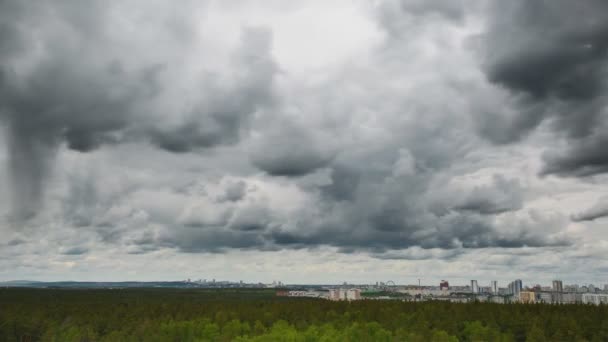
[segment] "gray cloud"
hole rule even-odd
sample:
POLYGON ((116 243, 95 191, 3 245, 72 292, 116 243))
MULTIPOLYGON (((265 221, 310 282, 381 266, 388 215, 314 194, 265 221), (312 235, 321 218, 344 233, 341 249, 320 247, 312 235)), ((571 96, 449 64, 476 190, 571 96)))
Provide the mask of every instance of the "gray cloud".
POLYGON ((247 186, 246 182, 241 180, 234 182, 230 182, 226 187, 223 194, 217 198, 220 201, 225 201, 236 202, 242 200, 246 195, 247 190, 247 186))
POLYGON ((542 173, 566 176, 583 176, 605 172, 607 158, 601 152, 603 128, 608 121, 606 77, 608 70, 608 3, 598 0, 566 1, 519 0, 506 2, 497 1, 492 4, 489 19, 488 31, 484 36, 484 67, 488 80, 510 91, 514 100, 514 111, 502 111, 498 106, 491 112, 482 114, 490 118, 481 118, 480 130, 488 139, 497 143, 505 143, 520 139, 545 121, 553 130, 569 139, 570 148, 566 154, 550 152, 542 173), (582 23, 580 17, 586 18, 582 23))
POLYGON ((302 176, 324 167, 328 165, 334 157, 334 153, 329 146, 330 142, 320 136, 312 134, 306 127, 298 127, 291 123, 285 123, 276 126, 266 134, 254 149, 251 156, 252 162, 255 166, 273 176, 302 176))
MULTIPOLYGON (((271 31, 259 28, 247 28, 243 30, 240 47, 234 52, 232 66, 234 79, 224 85, 215 85, 205 72, 194 75, 204 100, 193 105, 183 105, 190 100, 184 97, 179 104, 160 104, 158 109, 172 116, 181 116, 183 120, 169 125, 156 119, 153 106, 171 89, 165 81, 183 72, 172 56, 152 53, 149 46, 140 47, 145 39, 145 34, 128 42, 112 28, 120 23, 115 14, 122 11, 121 4, 110 5, 97 0, 84 7, 80 2, 44 3, 27 3, 11 0, 0 3, 0 34, 3 38, 0 44, 0 117, 8 128, 7 140, 12 178, 14 215, 25 219, 39 211, 46 180, 52 170, 55 154, 62 144, 73 151, 88 152, 104 144, 140 139, 149 141, 161 148, 173 152, 183 152, 237 142, 250 117, 260 106, 272 104, 272 85, 276 67, 269 52, 272 46, 271 31), (125 43, 134 50, 125 51, 125 43)), ((157 40, 165 38, 173 44, 166 49, 182 49, 181 53, 186 54, 189 42, 184 42, 184 37, 194 37, 183 32, 187 25, 176 31, 168 22, 170 18, 149 18, 162 31, 157 40)))
POLYGON ((608 197, 603 197, 594 205, 586 210, 571 216, 572 221, 577 222, 593 221, 601 218, 608 217, 608 197))
POLYGON ((339 247, 342 253, 353 253, 363 250, 367 250, 377 254, 381 254, 394 250, 401 250, 416 246, 426 249, 437 248, 451 250, 461 248, 469 249, 490 248, 508 248, 566 246, 572 244, 564 239, 549 238, 538 232, 523 232, 513 235, 503 235, 491 221, 480 216, 452 214, 444 217, 425 222, 415 222, 414 218, 409 218, 409 222, 397 216, 385 213, 382 219, 372 218, 365 222, 346 227, 341 225, 331 226, 325 222, 317 225, 318 230, 309 231, 287 232, 275 231, 270 237, 275 244, 282 247, 299 248, 306 248, 324 245, 339 247), (387 225, 393 229, 387 231, 387 225), (418 225, 423 223, 429 226, 418 225))
POLYGON ((538 99, 544 99, 552 97, 566 101, 575 100, 590 100, 602 93, 604 86, 605 57, 607 52, 608 26, 606 22, 608 5, 600 0, 583 0, 576 3, 564 0, 550 2, 536 0, 526 1, 495 2, 486 44, 488 49, 486 69, 490 80, 538 99), (576 18, 582 14, 588 19, 582 22, 576 18))
MULTIPOLYGON (((247 224, 239 228, 229 225, 237 219, 227 219, 218 224, 206 224, 188 227, 185 233, 180 227, 168 228, 171 232, 159 243, 189 251, 214 250, 218 248, 296 249, 332 246, 345 253, 368 251, 377 254, 414 247, 449 249, 509 248, 563 246, 570 244, 566 239, 545 233, 541 224, 530 224, 527 230, 517 230, 519 222, 514 222, 514 226, 504 225, 496 217, 524 208, 523 190, 519 181, 496 176, 490 185, 479 185, 463 195, 446 188, 446 182, 459 175, 456 166, 466 164, 467 155, 482 143, 472 132, 472 124, 466 120, 467 105, 461 101, 461 94, 446 83, 441 74, 408 92, 369 82, 352 94, 338 86, 351 79, 330 80, 310 95, 305 93, 289 104, 296 107, 302 102, 322 103, 326 98, 335 99, 336 105, 321 113, 303 111, 309 120, 290 120, 291 112, 275 111, 256 127, 256 133, 249 142, 251 162, 266 173, 267 181, 285 186, 295 183, 305 202, 286 212, 272 206, 246 215, 247 224), (439 197, 447 210, 437 211, 434 205, 439 197), (445 95, 429 103, 428 96, 439 92, 445 95), (359 117, 358 108, 363 108, 372 115, 359 117), (376 86, 383 90, 381 97, 372 96, 376 86), (311 173, 320 178, 313 181, 306 179, 311 173), (276 178, 272 176, 301 176, 276 178), (417 119, 408 120, 409 114, 417 119), (362 92, 371 96, 359 96, 362 92)), ((415 72, 399 62, 387 75, 374 69, 357 70, 362 80, 401 78, 400 72, 415 78, 415 72)), ((394 56, 407 55, 409 47, 400 40, 384 47, 373 62, 390 64, 394 56)), ((234 207, 233 215, 241 209, 234 207)))
POLYGON ((18 216, 30 216, 38 210, 45 179, 49 171, 55 151, 61 142, 65 141, 69 148, 85 152, 112 138, 111 133, 124 127, 134 103, 138 99, 151 94, 151 85, 145 67, 138 71, 128 72, 124 70, 120 61, 111 56, 103 61, 90 55, 102 38, 93 36, 104 28, 104 11, 99 12, 99 17, 89 21, 75 23, 71 12, 58 8, 54 12, 50 5, 18 3, 13 1, 4 1, 0 12, 2 27, 11 27, 7 34, 14 34, 11 39, 27 47, 0 61, 1 78, 0 95, 2 102, 2 116, 9 129, 8 140, 15 209, 18 216), (38 58, 26 55, 35 49, 35 44, 41 44, 44 50, 38 58), (19 67, 19 59, 33 58, 32 66, 26 69, 19 67), (78 31, 69 25, 87 25, 78 31), (20 15, 15 16, 10 9, 18 8, 20 15), (26 25, 32 25, 31 31, 25 32, 26 25), (63 35, 61 40, 51 34, 63 35), (83 51, 90 56, 83 55, 83 51))
POLYGON ((564 176, 586 177, 608 172, 608 155, 605 148, 608 143, 608 136, 603 136, 599 133, 585 138, 575 140, 571 142, 571 146, 561 151, 551 151, 544 154, 543 159, 545 164, 541 172, 544 175, 554 174, 564 176))
POLYGON ((61 254, 68 255, 77 255, 75 256, 86 254, 89 252, 89 249, 85 247, 73 247, 63 251, 63 253, 61 254))
POLYGON ((241 45, 234 55, 232 67, 239 71, 229 87, 218 85, 206 86, 201 89, 201 96, 204 100, 194 106, 187 115, 185 120, 176 127, 154 127, 150 134, 152 143, 163 149, 172 152, 188 152, 198 148, 207 148, 222 144, 233 144, 238 142, 252 115, 262 106, 272 106, 274 101, 273 88, 273 78, 278 69, 270 53, 272 46, 272 32, 264 28, 249 27, 244 29, 241 38, 241 45))
POLYGON ((9 129, 8 144, 14 187, 13 191, 17 210, 29 215, 35 211, 42 196, 41 189, 48 173, 56 150, 61 142, 65 141, 69 148, 84 152, 93 149, 102 143, 113 139, 111 133, 124 127, 132 105, 136 98, 140 97, 145 88, 144 79, 137 76, 130 80, 123 72, 112 70, 114 64, 105 66, 87 66, 70 64, 65 55, 46 57, 27 77, 7 70, 1 95, 4 107, 3 115, 9 129))
POLYGON ((474 0, 413 0, 388 0, 379 2, 376 14, 381 24, 391 36, 396 38, 403 37, 411 33, 411 31, 419 29, 426 23, 430 21, 435 25, 440 21, 459 24, 463 23, 466 17, 476 5, 474 0))
POLYGON ((16 238, 18 239, 13 239, 7 242, 7 246, 18 246, 27 243, 25 240, 16 238))
MULTIPOLYGON (((490 146, 473 132, 477 126, 498 143, 518 140, 546 120, 572 144, 571 149, 545 156, 546 174, 595 174, 604 172, 602 154, 589 132, 600 129, 587 120, 601 121, 603 83, 586 69, 604 64, 592 54, 565 52, 581 40, 602 43, 591 26, 572 36, 577 29, 571 22, 549 36, 547 45, 535 44, 542 31, 553 26, 553 16, 536 22, 524 16, 527 4, 495 5, 498 12, 504 5, 508 20, 519 18, 523 23, 514 29, 497 16, 490 18, 485 69, 489 81, 509 92, 507 110, 496 99, 467 97, 472 82, 472 93, 489 87, 461 40, 470 29, 467 18, 478 15, 478 1, 405 1, 383 1, 376 16, 384 40, 363 47, 346 62, 333 60, 319 70, 283 71, 274 55, 285 54, 284 35, 274 43, 271 30, 246 26, 226 52, 215 49, 231 35, 189 26, 190 13, 178 13, 180 24, 159 8, 150 19, 142 1, 142 18, 131 17, 126 9, 97 2, 96 13, 76 1, 69 5, 2 2, 0 18, 0 51, 2 119, 8 129, 8 162, 15 186, 12 201, 25 217, 39 211, 46 215, 36 222, 41 227, 60 227, 58 235, 82 234, 87 247, 57 249, 68 254, 96 253, 98 244, 140 255, 170 248, 180 252, 223 252, 232 249, 273 251, 333 247, 343 253, 369 252, 377 258, 422 260, 435 258, 450 260, 473 249, 569 246, 560 220, 519 219, 526 215, 527 173, 517 165, 483 184, 477 176, 498 173, 511 157, 501 147, 490 146), (37 201, 54 166, 63 171, 49 188, 54 200, 50 208, 41 209, 37 201), (546 57, 559 75, 528 78, 546 57), (99 163, 83 172, 70 172, 75 161, 99 163), (468 181, 456 191, 448 186, 464 178, 468 181), (492 109, 501 108, 497 118, 477 108, 492 109), (139 27, 142 20, 149 23, 150 37, 139 27), (571 85, 586 80, 589 84, 573 90, 571 85)), ((603 54, 603 47, 582 47, 603 54)))
POLYGON ((518 180, 512 179, 506 179, 502 176, 498 175, 494 175, 493 180, 493 184, 489 186, 482 186, 476 187, 457 204, 452 209, 476 212, 487 215, 498 214, 510 211, 520 210, 523 206, 523 191, 518 180))
POLYGON ((462 20, 466 14, 467 4, 471 1, 461 0, 426 0, 428 1, 420 0, 401 0, 399 3, 402 10, 416 17, 427 15, 437 15, 442 16, 448 19, 457 20, 462 20))
POLYGON ((374 256, 377 258, 383 260, 427 260, 431 259, 450 260, 454 259, 463 254, 463 250, 456 249, 448 250, 444 250, 440 249, 436 250, 428 249, 420 249, 412 248, 402 251, 395 251, 380 253, 374 256))

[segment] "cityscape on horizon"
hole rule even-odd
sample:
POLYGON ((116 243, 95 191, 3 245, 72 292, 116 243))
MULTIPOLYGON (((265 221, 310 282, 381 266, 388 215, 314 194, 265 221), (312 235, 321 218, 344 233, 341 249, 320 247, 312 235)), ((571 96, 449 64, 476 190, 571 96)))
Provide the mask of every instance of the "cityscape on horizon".
POLYGON ((241 281, 235 282, 212 279, 188 279, 181 281, 157 282, 76 282, 72 281, 56 282, 44 282, 22 281, 0 282, 0 287, 49 288, 101 288, 105 289, 122 288, 200 288, 229 289, 248 288, 277 289, 277 297, 293 297, 320 298, 332 300, 387 300, 420 301, 438 300, 462 303, 474 301, 479 302, 489 302, 501 304, 512 303, 581 304, 608 305, 608 284, 598 287, 592 284, 581 285, 577 284, 565 284, 560 280, 553 280, 550 286, 543 286, 539 284, 525 286, 521 279, 517 279, 511 282, 505 287, 500 287, 498 281, 490 281, 487 287, 476 280, 472 280, 466 285, 450 285, 449 281, 443 280, 437 285, 431 285, 419 283, 412 285, 400 285, 392 281, 380 282, 373 284, 351 284, 347 282, 332 285, 296 284, 286 284, 280 281, 274 281, 270 283, 252 283, 241 281))
POLYGON ((288 2, 225 1, 148 2, 140 0, 92 1, 90 6, 69 2, 33 2, 10 0, 0 2, 0 141, 0 246, 0 279, 81 280, 168 280, 202 273, 225 279, 283 279, 295 283, 395 281, 409 283, 411 278, 500 281, 518 278, 598 283, 608 274, 608 192, 606 135, 608 94, 605 28, 607 8, 603 1, 351 0, 288 2), (572 20, 572 12, 587 21, 572 20))

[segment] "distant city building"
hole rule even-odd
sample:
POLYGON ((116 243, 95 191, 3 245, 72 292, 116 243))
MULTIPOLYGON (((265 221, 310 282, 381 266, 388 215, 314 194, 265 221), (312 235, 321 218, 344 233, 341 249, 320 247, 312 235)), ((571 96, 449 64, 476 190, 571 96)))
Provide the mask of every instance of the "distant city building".
POLYGON ((536 293, 532 291, 520 291, 519 296, 519 301, 522 303, 535 303, 536 301, 536 293))
POLYGON ((561 280, 554 280, 552 283, 552 293, 553 291, 552 298, 553 296, 552 301, 554 303, 562 303, 563 301, 563 284, 561 280))
POLYGON ((494 296, 490 296, 488 299, 489 302, 500 304, 504 304, 505 302, 505 297, 496 295, 492 295, 494 296))
POLYGON ((490 285, 490 289, 491 293, 495 295, 498 294, 498 288, 497 281, 493 280, 495 281, 491 281, 490 285))
POLYGON ((577 297, 582 295, 575 293, 563 293, 562 295, 562 299, 561 304, 574 304, 578 302, 580 302, 580 300, 577 300, 577 297))
POLYGON ((563 284, 561 280, 554 280, 552 283, 552 288, 554 292, 563 292, 563 284))
POLYGON ((604 305, 608 304, 608 294, 583 293, 582 296, 581 300, 583 304, 592 304, 597 305, 604 304, 604 305))
POLYGON ((547 304, 555 302, 554 301, 554 297, 552 292, 537 292, 536 295, 536 302, 541 303, 547 303, 547 304))
MULTIPOLYGON (((337 301, 351 301, 363 299, 421 301, 434 300, 456 302, 469 302, 474 301, 498 303, 534 303, 557 304, 579 304, 608 305, 608 294, 592 285, 586 286, 570 285, 564 286, 562 281, 556 279, 548 286, 535 285, 523 287, 522 281, 518 279, 508 284, 507 288, 498 288, 498 281, 491 281, 489 286, 479 286, 478 280, 471 280, 470 285, 464 286, 450 286, 447 280, 441 280, 438 286, 424 286, 412 285, 396 287, 393 291, 397 296, 376 295, 378 287, 382 287, 392 282, 382 283, 375 287, 371 286, 363 287, 353 284, 346 286, 341 285, 334 288, 323 286, 285 286, 280 282, 275 282, 276 290, 276 296, 283 297, 295 297, 322 298, 337 301), (596 292, 581 292, 590 288, 595 288, 596 292), (367 288, 367 292, 362 298, 362 288, 367 288), (579 292, 572 291, 579 288, 579 292)), ((222 282, 215 282, 221 287, 258 286, 253 284, 222 282)), ((210 283, 205 284, 199 281, 201 284, 195 286, 208 287, 210 283)), ((259 283, 260 288, 269 286, 259 283)))
POLYGON ((304 290, 292 290, 288 291, 282 290, 278 290, 276 293, 277 296, 301 297, 312 298, 323 298, 328 299, 330 294, 326 291, 304 290))
POLYGON ((477 281, 478 280, 471 280, 471 292, 474 293, 479 293, 479 287, 477 281))
POLYGON ((286 290, 277 290, 276 292, 276 296, 282 297, 286 297, 290 295, 290 291, 286 290))
POLYGON ((346 300, 361 300, 361 290, 359 289, 349 289, 347 292, 346 296, 346 300))
POLYGON ((517 279, 509 284, 508 287, 508 294, 509 294, 517 298, 519 297, 519 295, 523 288, 522 281, 519 279, 517 279))
POLYGON ((329 300, 338 301, 345 301, 360 300, 361 298, 361 290, 359 289, 330 289, 329 292, 328 298, 329 300))

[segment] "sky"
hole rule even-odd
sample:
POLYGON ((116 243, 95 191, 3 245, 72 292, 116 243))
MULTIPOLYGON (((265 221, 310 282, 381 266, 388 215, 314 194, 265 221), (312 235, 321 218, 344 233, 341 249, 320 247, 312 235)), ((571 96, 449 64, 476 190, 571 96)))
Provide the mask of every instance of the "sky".
POLYGON ((0 207, 0 280, 155 280, 212 279, 294 283, 372 283, 391 280, 401 284, 446 280, 459 285, 476 278, 481 284, 497 279, 501 287, 518 278, 531 285, 560 279, 567 283, 608 285, 608 2, 601 0, 312 0, 295 2, 274 0, 152 0, 77 0, 37 1, 1 0, 0 5, 0 207))

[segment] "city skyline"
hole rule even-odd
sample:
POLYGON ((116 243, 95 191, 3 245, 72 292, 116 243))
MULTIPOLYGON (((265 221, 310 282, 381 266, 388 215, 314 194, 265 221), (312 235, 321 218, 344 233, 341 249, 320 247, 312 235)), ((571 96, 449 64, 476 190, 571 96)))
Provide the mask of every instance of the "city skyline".
POLYGON ((439 284, 439 280, 484 286, 494 279, 503 287, 516 279, 550 282, 606 284, 608 279, 608 81, 608 2, 600 0, 448 0, 222 1, 218 0, 150 1, 139 0, 37 1, 3 0, 0 7, 0 280, 157 281, 200 277, 260 282, 274 279, 289 283, 372 283, 378 281, 439 284))
POLYGON ((205 291, 211 289, 217 290, 228 289, 245 293, 249 291, 275 291, 276 297, 285 297, 319 299, 334 301, 349 301, 371 300, 413 302, 438 301, 445 301, 453 303, 480 303, 485 302, 499 304, 591 304, 595 305, 608 304, 608 283, 603 286, 571 284, 564 285, 561 280, 553 280, 550 286, 524 284, 521 279, 514 280, 505 287, 499 287, 497 281, 491 281, 489 286, 480 286, 477 280, 471 280, 470 285, 452 284, 445 280, 436 285, 422 284, 400 284, 390 281, 371 284, 355 284, 344 282, 340 284, 291 284, 276 280, 271 283, 253 283, 241 280, 237 282, 212 279, 189 279, 180 281, 158 282, 40 282, 23 281, 0 282, 0 289, 11 290, 22 289, 74 289, 89 290, 130 289, 134 290, 157 289, 173 290, 186 289, 205 291))
POLYGON ((595 283, 582 281, 569 282, 565 282, 560 279, 555 279, 547 283, 531 280, 525 281, 521 279, 517 279, 503 282, 495 280, 481 281, 474 279, 463 282, 456 282, 445 279, 434 283, 418 279, 414 282, 396 282, 392 280, 385 280, 366 282, 356 282, 342 281, 333 283, 325 282, 286 282, 282 280, 275 280, 255 281, 244 279, 194 278, 185 279, 151 280, 134 279, 112 280, 97 279, 93 280, 63 279, 59 280, 27 279, 15 279, 4 281, 0 281, 0 286, 5 285, 25 283, 68 283, 72 282, 77 283, 119 283, 123 282, 128 283, 159 283, 168 282, 210 284, 229 284, 256 285, 260 284, 277 286, 279 287, 283 285, 288 286, 303 285, 318 286, 322 285, 337 286, 345 285, 352 286, 400 286, 434 288, 441 288, 445 286, 446 289, 461 288, 469 288, 472 293, 482 293, 482 290, 491 293, 497 293, 499 289, 507 291, 514 282, 521 282, 521 289, 532 289, 539 286, 543 289, 552 289, 553 291, 562 292, 566 289, 587 287, 591 286, 602 291, 608 291, 608 282, 595 283), (476 290, 471 286, 474 282, 476 290))

